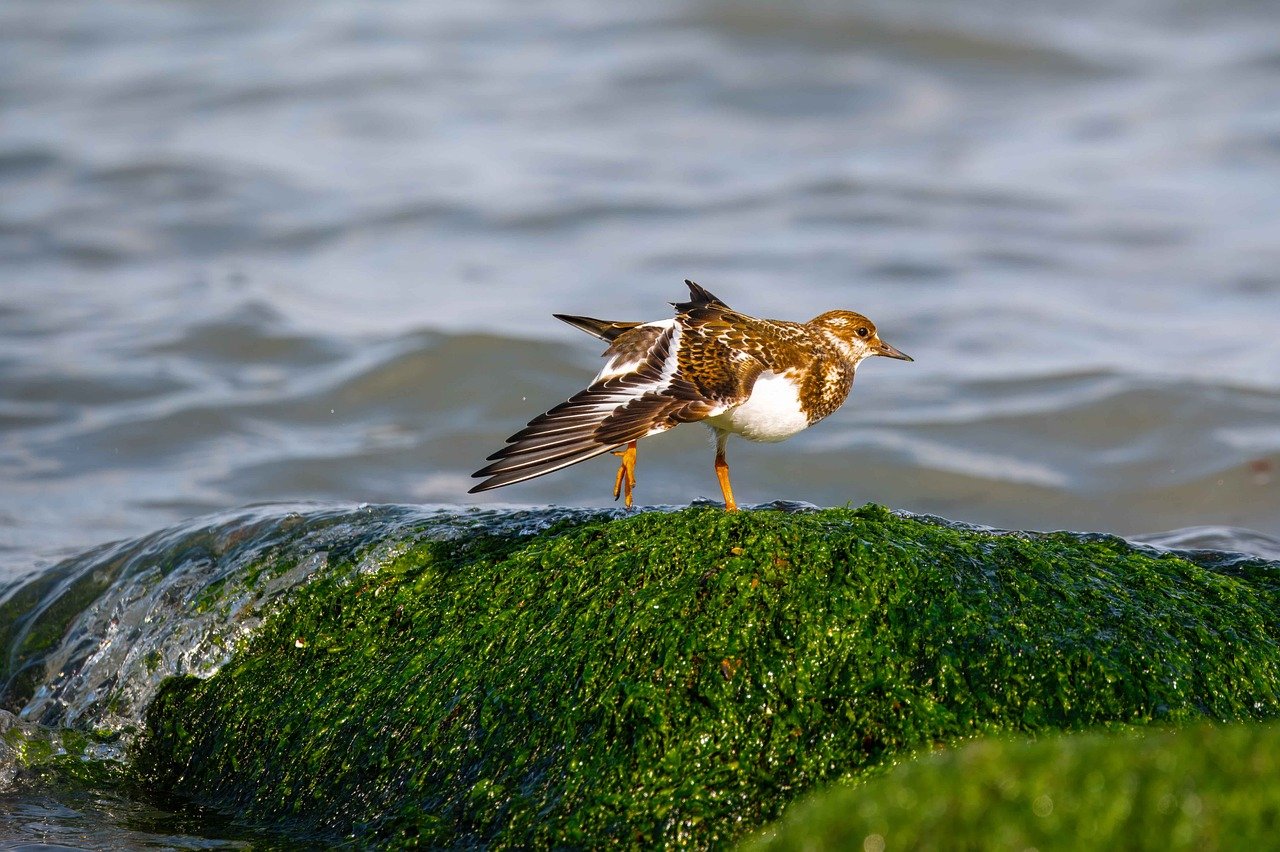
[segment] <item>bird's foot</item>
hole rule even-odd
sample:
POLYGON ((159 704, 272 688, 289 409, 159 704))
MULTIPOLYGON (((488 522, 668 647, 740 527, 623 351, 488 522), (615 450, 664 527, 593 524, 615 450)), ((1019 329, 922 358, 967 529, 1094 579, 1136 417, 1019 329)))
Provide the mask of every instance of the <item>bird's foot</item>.
POLYGON ((621 461, 616 477, 613 494, 615 501, 623 495, 625 508, 630 509, 632 505, 632 495, 635 484, 636 442, 632 440, 625 449, 612 451, 613 455, 620 457, 621 461))

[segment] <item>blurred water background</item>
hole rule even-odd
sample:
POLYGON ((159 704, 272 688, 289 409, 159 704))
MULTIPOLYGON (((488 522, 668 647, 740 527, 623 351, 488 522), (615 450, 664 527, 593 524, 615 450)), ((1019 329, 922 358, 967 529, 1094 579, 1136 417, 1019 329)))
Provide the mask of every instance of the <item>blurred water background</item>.
MULTIPOLYGON (((606 505, 615 469, 609 456, 530 483, 471 498, 469 474, 524 421, 574 392, 597 370, 600 344, 551 319, 552 311, 636 320, 664 317, 690 276, 744 312, 798 320, 838 306, 866 312, 917 363, 867 362, 848 404, 828 421, 781 446, 731 442, 729 456, 740 501, 868 502, 1005 527, 1089 529, 1135 535, 1181 529, 1167 540, 1277 553, 1280 519, 1280 20, 1271 2, 943 0, 703 0, 404 3, 10 0, 0 6, 0 584, 102 541, 149 532, 193 515, 266 500, 606 505)), ((641 445, 637 499, 643 505, 718 496, 705 430, 686 427, 641 445)))

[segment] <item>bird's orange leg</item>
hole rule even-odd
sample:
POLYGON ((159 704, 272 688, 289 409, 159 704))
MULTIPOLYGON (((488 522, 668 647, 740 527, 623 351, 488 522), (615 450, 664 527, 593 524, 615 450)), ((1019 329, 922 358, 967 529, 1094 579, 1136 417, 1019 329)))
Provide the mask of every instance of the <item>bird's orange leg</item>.
POLYGON ((613 495, 616 501, 621 494, 624 498, 625 507, 629 509, 632 505, 632 493, 636 482, 635 475, 635 468, 637 452, 637 442, 633 440, 627 444, 625 449, 612 451, 613 454, 621 458, 620 466, 616 477, 613 495))
POLYGON ((715 468, 724 499, 726 511, 733 512, 738 511, 738 507, 734 498, 730 482, 729 470, 723 447, 719 445, 715 459, 715 468))

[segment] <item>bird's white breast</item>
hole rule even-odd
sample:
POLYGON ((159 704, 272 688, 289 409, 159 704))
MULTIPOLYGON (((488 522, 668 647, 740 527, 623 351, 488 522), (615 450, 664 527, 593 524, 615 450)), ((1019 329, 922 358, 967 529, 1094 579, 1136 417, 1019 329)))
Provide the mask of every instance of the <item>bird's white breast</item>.
POLYGON ((751 395, 746 402, 724 413, 707 418, 704 422, 717 428, 738 434, 750 440, 765 442, 780 442, 811 425, 801 406, 798 386, 786 377, 772 372, 765 372, 756 380, 751 395))

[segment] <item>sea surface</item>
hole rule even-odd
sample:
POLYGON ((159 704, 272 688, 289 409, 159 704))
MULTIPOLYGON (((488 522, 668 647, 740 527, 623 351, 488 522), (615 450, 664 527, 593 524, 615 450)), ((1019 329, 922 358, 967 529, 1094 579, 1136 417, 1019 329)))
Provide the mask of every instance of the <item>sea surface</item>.
MULTIPOLYGON (((472 497, 470 473, 528 419, 579 390, 599 366, 600 344, 551 318, 554 311, 636 321, 666 317, 690 277, 747 314, 803 320, 836 306, 865 312, 915 363, 876 359, 861 366, 851 400, 827 421, 781 445, 729 444, 739 502, 866 503, 997 527, 1111 532, 1168 547, 1239 551, 1280 559, 1280 18, 1271 2, 1164 0, 850 0, 560 0, 397 3, 320 0, 115 0, 111 3, 8 0, 0 5, 0 595, 70 556, 63 570, 91 570, 112 540, 200 531, 248 505, 418 504, 414 512, 471 506, 609 506, 615 466, 607 456, 532 482, 472 497)), ((0 797, 0 846, 26 848, 273 848, 223 817, 136 801, 116 791, 29 790, 0 797)), ((684 427, 640 445, 637 503, 678 505, 719 496, 706 430, 684 427)), ((294 509, 245 509, 255 519, 294 509)))
MULTIPOLYGON (((608 456, 533 482, 470 497, 471 473, 526 420, 577 391, 598 367, 599 343, 552 319, 552 311, 640 321, 665 317, 691 277, 748 314, 803 320, 835 306, 863 311, 915 364, 876 359, 862 366, 850 402, 827 421, 782 445, 729 444, 735 489, 744 504, 783 499, 830 505, 870 502, 1000 527, 1105 531, 1276 554, 1280 537, 1280 14, 1258 2, 942 0, 702 0, 415 3, 10 0, 0 6, 0 585, 102 542, 144 534, 201 514, 267 501, 608 505, 615 466, 608 456)), ((688 426, 640 445, 638 503, 679 504, 718 494, 706 430, 688 426)))

